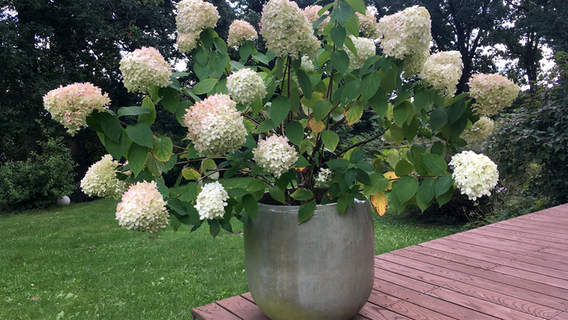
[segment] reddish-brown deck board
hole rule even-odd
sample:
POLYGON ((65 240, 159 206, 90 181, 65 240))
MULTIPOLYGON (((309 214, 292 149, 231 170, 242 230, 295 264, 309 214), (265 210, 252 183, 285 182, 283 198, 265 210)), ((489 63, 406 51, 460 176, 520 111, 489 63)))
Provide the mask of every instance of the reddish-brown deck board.
MULTIPOLYGON (((372 293, 364 307, 352 320, 463 319, 529 319, 568 320, 568 204, 509 220, 377 256, 375 260, 375 280, 372 293)), ((250 292, 193 309, 194 320, 268 320, 255 304, 250 292)))

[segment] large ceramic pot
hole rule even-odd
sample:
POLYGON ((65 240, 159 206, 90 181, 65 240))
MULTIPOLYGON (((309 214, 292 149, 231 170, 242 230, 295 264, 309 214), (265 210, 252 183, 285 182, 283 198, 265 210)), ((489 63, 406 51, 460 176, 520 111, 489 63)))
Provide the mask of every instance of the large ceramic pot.
POLYGON ((347 209, 342 215, 334 204, 318 205, 311 219, 298 226, 297 206, 260 205, 257 219, 250 219, 244 230, 246 274, 250 291, 255 302, 262 311, 273 320, 348 320, 359 311, 366 302, 371 292, 374 278, 374 239, 372 213, 369 203, 356 200, 355 207, 347 209))

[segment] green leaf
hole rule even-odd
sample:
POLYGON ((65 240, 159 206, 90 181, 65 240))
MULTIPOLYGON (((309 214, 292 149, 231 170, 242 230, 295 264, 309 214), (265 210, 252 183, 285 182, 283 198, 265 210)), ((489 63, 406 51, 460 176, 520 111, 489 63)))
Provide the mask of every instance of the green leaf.
POLYGON ((224 56, 226 56, 227 52, 227 47, 225 42, 220 38, 219 37, 215 37, 213 40, 215 46, 219 53, 220 53, 224 56))
POLYGON ((452 197, 454 192, 454 188, 452 185, 449 190, 445 193, 442 195, 436 197, 436 201, 438 202, 440 208, 442 206, 451 200, 452 197))
POLYGON ((345 117, 347 125, 350 126, 359 121, 363 113, 363 106, 361 102, 360 101, 356 101, 351 104, 351 105, 349 109, 345 112, 345 117))
POLYGON ((322 133, 322 140, 324 144, 324 146, 332 152, 335 151, 339 141, 339 136, 336 132, 328 130, 324 130, 322 133))
POLYGON ((255 133, 261 133, 272 129, 276 127, 271 119, 267 119, 260 124, 254 132, 255 133))
POLYGON ((434 187, 436 182, 436 178, 429 177, 424 179, 424 180, 418 189, 416 197, 417 204, 423 213, 426 210, 431 201, 434 199, 435 195, 434 187))
POLYGON ((301 224, 308 220, 313 214, 314 213, 317 206, 315 201, 311 201, 309 202, 301 205, 298 210, 298 220, 299 224, 301 224))
POLYGON ((446 149, 445 144, 439 141, 435 141, 437 142, 434 142, 430 150, 430 153, 438 155, 443 158, 445 158, 446 153, 446 149))
POLYGON ((330 31, 330 36, 333 42, 337 47, 342 48, 343 45, 346 37, 346 30, 343 26, 339 25, 335 25, 330 31))
POLYGON ((304 188, 298 188, 289 196, 295 200, 300 201, 310 200, 314 198, 312 191, 304 188))
POLYGON ((366 11, 366 7, 364 1, 362 0, 346 0, 353 9, 358 12, 364 15, 365 15, 366 11))
POLYGON ((193 88, 193 93, 198 95, 203 94, 205 94, 209 92, 214 88, 218 81, 218 79, 214 78, 209 78, 204 80, 203 80, 196 84, 193 88))
POLYGON ((138 123, 144 123, 148 125, 148 126, 152 125, 155 121, 156 117, 156 113, 155 106, 151 99, 149 97, 145 97, 143 100, 141 107, 145 108, 150 110, 150 113, 146 114, 140 114, 138 117, 138 123))
POLYGON ((130 168, 134 174, 134 176, 137 176, 144 166, 147 157, 148 151, 148 147, 142 146, 134 142, 129 147, 126 159, 127 159, 130 168))
POLYGON ((407 140, 407 141, 412 142, 415 137, 419 127, 419 123, 417 119, 413 117, 409 124, 405 122, 402 127, 404 134, 404 135, 407 140))
MULTIPOLYGON (((341 102, 342 106, 345 106, 352 102, 359 96, 360 92, 360 83, 358 80, 354 80, 350 82, 344 87, 344 88, 341 94, 341 102)), ((360 102, 358 99, 355 103, 360 102)))
POLYGON ((173 145, 172 141, 169 137, 165 136, 160 136, 162 137, 155 138, 153 142, 152 152, 155 158, 162 162, 167 162, 171 158, 173 149, 173 145))
POLYGON ((415 92, 414 100, 414 104, 417 109, 417 110, 421 110, 427 107, 430 103, 430 97, 429 93, 425 90, 421 90, 416 93, 415 92))
POLYGON ((434 132, 438 130, 444 126, 448 121, 448 119, 447 112, 445 108, 436 108, 431 112, 430 117, 430 124, 432 132, 434 132))
MULTIPOLYGON (((122 127, 119 120, 114 116, 106 112, 101 114, 100 119, 100 124, 104 134, 107 137, 114 141, 115 143, 119 143, 122 131, 122 127)), ((109 139, 104 139, 107 140, 109 139)))
POLYGON ((450 123, 451 124, 452 124, 461 118, 464 114, 465 108, 466 106, 464 101, 463 100, 459 100, 450 106, 448 113, 448 119, 450 123))
POLYGON ((355 46, 355 45, 350 37, 346 37, 345 42, 345 46, 356 56, 358 56, 358 52, 356 47, 355 46))
POLYGON ((427 176, 429 173, 423 161, 423 154, 417 153, 415 151, 414 156, 412 162, 414 165, 414 169, 416 172, 418 174, 422 176, 427 176))
POLYGON ((139 145, 151 148, 153 147, 153 135, 152 131, 147 124, 143 123, 138 123, 134 125, 130 125, 126 128, 126 132, 129 138, 139 145))
POLYGON ((242 196, 243 206, 248 215, 255 219, 257 219, 256 218, 258 214, 258 204, 256 200, 252 195, 249 194, 242 196))
POLYGON ((207 220, 209 227, 210 235, 214 238, 218 235, 220 231, 220 227, 219 222, 217 219, 213 219, 211 220, 207 220))
POLYGON ((383 89, 379 88, 372 98, 369 101, 373 110, 380 116, 383 117, 386 115, 388 109, 388 105, 389 105, 387 96, 383 89))
POLYGON ((374 172, 376 173, 372 173, 369 177, 371 181, 370 185, 365 185, 364 188, 364 195, 367 196, 378 193, 383 191, 388 187, 389 183, 388 179, 386 179, 382 173, 380 173, 374 172))
POLYGON ((269 188, 269 193, 272 198, 277 201, 283 204, 285 204, 285 194, 283 190, 276 185, 269 188))
POLYGON ((185 180, 198 180, 201 176, 201 175, 198 171, 193 168, 189 167, 181 170, 181 173, 185 180))
POLYGON ((297 75, 299 84, 302 90, 304 95, 307 99, 311 99, 313 90, 311 82, 309 77, 303 69, 299 69, 296 73, 297 75))
POLYGON ((270 110, 270 116, 272 120, 273 124, 278 125, 284 121, 288 115, 291 107, 291 102, 289 98, 285 96, 279 96, 272 102, 270 110))
POLYGON ((157 160, 151 153, 147 153, 146 163, 146 168, 150 170, 150 171, 153 175, 158 177, 162 175, 164 163, 157 160))
POLYGON ((408 175, 412 173, 414 169, 414 166, 409 162, 403 159, 401 159, 396 165, 395 170, 395 174, 400 177, 408 175))
POLYGON ((229 196, 234 197, 241 197, 249 193, 244 189, 240 188, 232 188, 228 190, 228 192, 229 196))
POLYGON ((117 143, 110 139, 105 139, 105 143, 104 144, 107 151, 116 159, 121 159, 124 154, 128 148, 128 137, 125 130, 123 128, 121 131, 121 135, 118 143, 117 143))
POLYGON ((162 88, 159 90, 159 94, 162 98, 161 102, 162 106, 166 109, 171 113, 175 113, 180 100, 179 97, 178 91, 172 88, 162 88))
POLYGON ((436 184, 435 188, 435 192, 437 197, 444 195, 453 185, 453 181, 452 176, 451 174, 446 174, 439 178, 436 184))
POLYGON ((345 181, 347 184, 348 185, 352 185, 357 175, 357 169, 353 168, 349 168, 345 173, 344 178, 345 176, 345 181))
POLYGON ((130 107, 123 107, 119 108, 117 113, 118 117, 125 116, 134 116, 144 114, 148 114, 152 112, 152 110, 144 108, 142 108, 139 106, 134 106, 130 107))
POLYGON ((364 75, 361 82, 361 95, 364 100, 368 100, 372 98, 377 92, 380 86, 381 78, 379 72, 373 72, 364 75))
POLYGON ((422 156, 422 158, 426 167, 435 174, 446 174, 447 172, 447 164, 444 159, 440 156, 436 154, 426 154, 422 156))
POLYGON ((252 192, 256 192, 260 191, 264 192, 266 188, 266 185, 262 180, 258 179, 252 179, 247 186, 247 190, 252 192))
POLYGON ((410 111, 407 104, 403 103, 393 107, 393 117, 395 121, 396 124, 400 127, 404 124, 407 118, 410 111))
POLYGON ((294 144, 298 146, 300 146, 301 142, 304 138, 304 134, 303 127, 301 123, 297 121, 293 121, 288 123, 285 125, 285 133, 289 140, 294 144))
POLYGON ((255 52, 257 53, 252 54, 253 58, 261 62, 266 65, 269 65, 271 59, 270 59, 265 55, 259 52, 255 52))
POLYGON ((338 210, 342 213, 344 213, 347 207, 347 196, 346 194, 342 194, 337 200, 337 206, 338 210))
POLYGON ((355 15, 351 15, 344 25, 349 34, 353 35, 357 37, 359 36, 359 18, 355 15))
POLYGON ((451 124, 450 124, 449 128, 449 132, 452 139, 452 140, 456 140, 463 132, 466 128, 468 119, 467 120, 467 115, 464 113, 459 119, 451 124))
POLYGON ((328 100, 320 100, 315 103, 313 107, 313 115, 316 120, 316 121, 320 121, 324 119, 328 114, 331 109, 332 105, 328 100))
POLYGON ((197 183, 193 182, 189 182, 186 186, 183 187, 181 194, 179 198, 181 201, 190 202, 196 199, 198 195, 198 187, 197 183))
POLYGON ((332 12, 333 16, 340 25, 344 25, 352 14, 354 13, 354 11, 349 5, 345 5, 345 3, 341 6, 336 6, 332 12))
POLYGON ((362 183, 366 185, 370 185, 371 183, 370 177, 369 177, 368 173, 363 170, 359 168, 356 169, 357 173, 357 180, 362 183))
POLYGON ((187 109, 189 109, 192 105, 192 103, 188 100, 184 100, 179 103, 175 114, 176 119, 180 125, 184 126, 184 119, 186 112, 187 114, 187 109))
POLYGON ((391 124, 390 129, 391 136, 393 139, 396 145, 400 145, 404 139, 404 131, 399 127, 395 124, 391 124))
POLYGON ((344 51, 336 51, 331 54, 330 59, 331 64, 339 73, 344 74, 347 70, 349 66, 349 58, 346 52, 344 51))
POLYGON ((394 190, 401 205, 405 203, 413 197, 416 193, 418 189, 419 183, 417 178, 408 176, 400 178, 400 179, 393 188, 393 192, 394 190))

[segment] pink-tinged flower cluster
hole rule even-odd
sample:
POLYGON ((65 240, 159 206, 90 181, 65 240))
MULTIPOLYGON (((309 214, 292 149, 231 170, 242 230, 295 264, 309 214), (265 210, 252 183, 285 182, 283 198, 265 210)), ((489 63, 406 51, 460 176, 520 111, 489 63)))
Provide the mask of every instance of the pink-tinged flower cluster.
POLYGON ((474 110, 480 115, 484 115, 489 116, 497 114, 502 109, 511 105, 513 101, 518 95, 520 88, 504 76, 497 74, 474 74, 468 83, 470 90, 470 96, 476 99, 473 105, 474 110))
POLYGON ((119 222, 119 225, 127 229, 146 232, 156 233, 161 229, 165 228, 168 223, 168 218, 169 214, 166 209, 166 202, 157 189, 156 182, 147 182, 143 181, 131 186, 123 195, 121 201, 117 206, 116 218, 119 222))
POLYGON ((254 71, 248 68, 242 68, 227 77, 227 84, 228 92, 232 99, 238 103, 247 104, 252 103, 255 99, 260 98, 260 99, 264 98, 267 93, 262 78, 254 71))
POLYGON ((256 30, 251 24, 246 21, 242 20, 234 20, 231 24, 229 28, 229 33, 227 43, 229 46, 234 47, 239 46, 247 42, 245 40, 253 40, 257 39, 258 35, 256 30))
POLYGON ((454 185, 461 190, 461 194, 466 194, 470 200, 474 200, 485 195, 490 195, 493 188, 497 185, 498 179, 498 173, 497 166, 486 156, 481 154, 477 154, 471 151, 465 151, 455 155, 451 159, 450 165, 454 166, 454 170, 452 176, 454 180, 454 185))
POLYGON ((358 12, 355 13, 359 19, 359 30, 363 35, 364 37, 373 38, 378 38, 378 24, 375 17, 373 13, 367 10, 365 15, 358 12))
POLYGON ((258 148, 254 148, 253 151, 254 156, 253 158, 259 166, 268 172, 273 174, 277 178, 288 171, 293 168, 298 158, 297 152, 294 147, 290 146, 287 138, 275 135, 273 135, 263 140, 258 141, 258 148))
POLYGON ((187 34, 196 34, 196 38, 200 34, 201 30, 208 28, 214 28, 220 16, 215 6, 211 3, 199 0, 184 0, 179 3, 177 11, 176 22, 178 33, 187 34))
POLYGON ((95 110, 104 111, 110 101, 107 94, 103 95, 101 89, 89 83, 75 83, 64 87, 62 85, 57 89, 49 91, 43 98, 44 106, 47 111, 51 113, 53 119, 62 124, 72 136, 80 129, 86 127, 86 118, 95 110))
MULTIPOLYGON (((308 6, 302 10, 309 23, 312 27, 315 22, 322 16, 317 13, 322 9, 322 6, 318 5, 311 5, 313 6, 308 6)), ((323 35, 327 24, 330 20, 330 18, 326 17, 318 26, 316 30, 318 35, 323 35)))
POLYGON ((482 116, 478 121, 473 124, 462 133, 461 137, 469 143, 479 141, 484 139, 490 135, 494 128, 494 121, 487 117, 482 116))
POLYGON ((197 43, 199 34, 197 33, 178 33, 176 40, 176 43, 178 47, 178 51, 182 53, 188 53, 192 50, 197 47, 197 43))
POLYGON ((261 23, 261 33, 266 41, 266 47, 271 50, 279 57, 290 56, 295 59, 299 59, 303 54, 313 59, 321 46, 318 40, 313 34, 313 29, 302 11, 295 2, 287 0, 270 0, 263 8, 261 23))
POLYGON ((441 52, 431 55, 426 62, 419 76, 427 83, 431 85, 436 89, 443 91, 448 96, 453 96, 456 90, 456 86, 462 76, 463 64, 460 52, 456 51, 447 51, 445 52, 441 52))
POLYGON ((228 205, 226 201, 229 197, 227 191, 223 187, 217 180, 204 186, 202 190, 197 197, 195 207, 199 214, 201 220, 209 219, 222 218, 225 213, 224 207, 228 205))
POLYGON ((379 21, 377 29, 380 39, 380 44, 386 56, 392 56, 396 58, 404 60, 404 70, 406 73, 413 74, 420 72, 429 55, 430 40, 432 40, 431 31, 431 20, 428 12, 424 7, 414 6, 391 15, 382 17, 379 21))
POLYGON ((99 161, 90 166, 80 184, 83 192, 92 197, 96 196, 98 197, 119 199, 125 190, 125 183, 117 179, 116 175, 118 166, 120 165, 117 161, 113 159, 111 155, 107 154, 99 161))
POLYGON ((143 47, 132 52, 123 57, 120 62, 120 69, 122 73, 124 85, 129 92, 138 92, 145 93, 154 87, 167 87, 170 83, 170 78, 171 72, 170 67, 158 50, 151 47, 143 47))
POLYGON ((352 35, 349 35, 354 44, 357 51, 357 57, 345 46, 345 50, 350 60, 349 68, 353 69, 357 69, 363 66, 363 65, 368 58, 375 55, 376 51, 375 43, 371 39, 360 37, 356 37, 352 35))
POLYGON ((246 140, 247 132, 243 123, 244 117, 236 110, 236 102, 230 99, 229 95, 223 94, 215 94, 197 103, 186 110, 184 121, 185 125, 188 129, 188 137, 193 141, 195 149, 203 156, 210 157, 217 157, 236 150, 240 148, 246 140))

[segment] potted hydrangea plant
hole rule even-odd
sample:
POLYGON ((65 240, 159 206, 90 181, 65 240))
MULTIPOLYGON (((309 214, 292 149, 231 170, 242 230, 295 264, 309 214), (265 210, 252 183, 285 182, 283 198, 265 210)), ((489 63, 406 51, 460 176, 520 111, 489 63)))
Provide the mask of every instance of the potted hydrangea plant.
POLYGON ((171 67, 155 48, 141 48, 125 56, 120 64, 124 85, 129 91, 141 93, 141 106, 119 108, 116 113, 108 109, 109 98, 92 84, 75 84, 53 90, 44 97, 45 108, 73 134, 86 125, 95 130, 109 154, 91 167, 80 185, 88 195, 121 198, 116 215, 120 225, 132 230, 156 232, 170 224, 175 230, 185 223, 194 230, 207 224, 213 236, 237 220, 245 224, 247 278, 252 295, 261 309, 273 319, 347 319, 357 312, 369 297, 373 280, 374 246, 370 203, 378 214, 384 214, 388 205, 399 211, 409 204, 425 209, 435 203, 441 206, 450 200, 456 188, 473 200, 491 192, 499 179, 495 164, 485 156, 462 150, 469 141, 477 141, 490 133, 493 125, 489 117, 512 102, 520 88, 500 75, 474 75, 469 83, 471 92, 453 96, 462 71, 461 55, 455 51, 430 54, 430 16, 426 9, 415 6, 377 21, 361 0, 339 0, 323 7, 314 5, 302 10, 290 0, 270 0, 263 9, 260 31, 268 50, 261 54, 255 46, 258 31, 244 20, 233 21, 226 42, 213 30, 220 15, 212 4, 199 0, 181 0, 177 12, 177 47, 194 61, 192 71, 199 80, 186 88, 177 80, 188 73, 171 73, 171 67), (167 135, 155 136, 151 128, 156 118, 156 108, 166 108, 187 130, 187 145, 175 146, 167 135), (377 130, 361 140, 343 139, 337 132, 358 123, 365 116, 375 122, 377 130), (178 193, 168 189, 161 175, 177 165, 184 166, 180 173, 188 183, 178 193), (246 188, 225 189, 220 182, 238 174, 252 177, 246 188), (229 50, 238 50, 239 61, 230 59, 229 50), (199 170, 187 164, 191 162, 200 163, 199 170), (120 121, 127 116, 136 121, 120 121))

